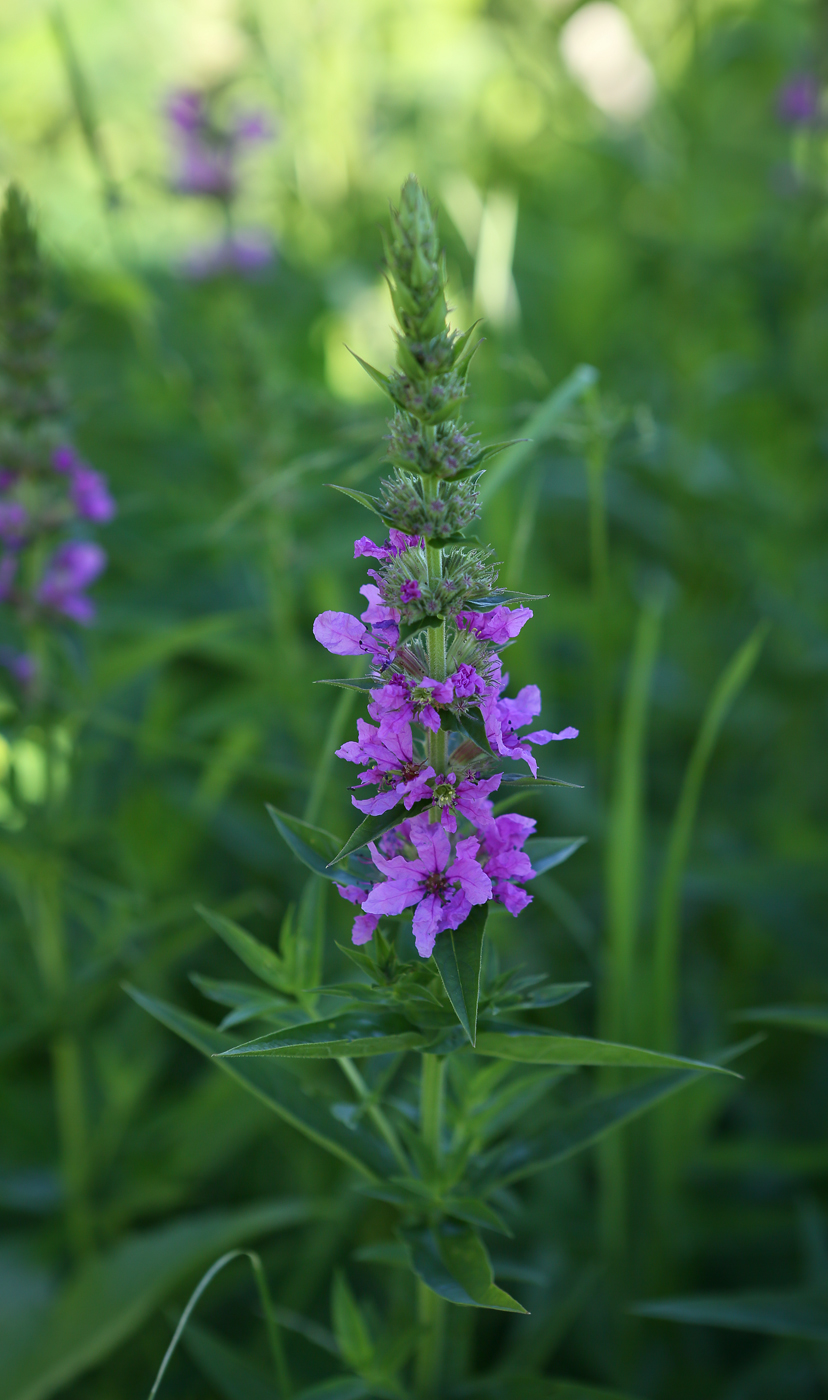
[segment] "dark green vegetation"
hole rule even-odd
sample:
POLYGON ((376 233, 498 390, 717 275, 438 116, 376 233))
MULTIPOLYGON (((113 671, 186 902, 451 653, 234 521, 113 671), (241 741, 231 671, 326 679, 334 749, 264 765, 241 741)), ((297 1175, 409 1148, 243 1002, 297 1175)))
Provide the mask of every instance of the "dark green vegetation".
MULTIPOLYGON (((645 1096, 646 1070, 578 1070, 529 1108, 547 1156, 515 1189, 511 1238, 487 1235, 497 1279, 532 1315, 451 1312, 452 1366, 488 1380, 478 1393, 578 1400, 579 1390, 499 1377, 547 1373, 654 1400, 814 1400, 825 1392, 826 1285, 826 784, 825 381, 828 305, 819 137, 780 128, 773 99, 809 32, 771 6, 698 24, 696 54, 645 134, 540 135, 524 150, 480 149, 475 179, 517 190, 520 210, 514 272, 523 314, 519 329, 488 334, 472 370, 472 410, 486 442, 525 435, 524 424, 580 361, 599 368, 597 389, 582 375, 563 415, 537 412, 534 450, 492 464, 481 537, 495 539, 505 586, 550 593, 509 658, 514 684, 541 680, 547 724, 582 729, 552 770, 582 789, 548 788, 521 803, 547 834, 586 833, 589 843, 534 883, 535 903, 518 919, 489 920, 500 963, 593 989, 534 1016, 539 1025, 704 1058, 759 1031, 766 1037, 737 1062, 744 1079, 711 1075, 588 1153, 567 1153, 583 1091, 645 1096)), ((349 1087, 334 1063, 286 1059, 273 1082, 342 1145, 336 1160, 129 1002, 124 980, 214 1023, 227 1012, 233 1045, 262 1032, 261 1005, 226 986, 254 981, 193 906, 219 911, 274 948, 305 878, 264 811, 266 802, 346 837, 354 825, 343 766, 326 756, 359 710, 357 697, 311 683, 335 672, 309 631, 320 608, 353 608, 362 571, 349 554, 368 517, 322 483, 376 491, 383 406, 346 407, 327 390, 321 352, 332 265, 311 268, 290 246, 265 280, 187 286, 153 270, 119 279, 56 269, 52 294, 62 311, 61 360, 83 453, 110 476, 122 513, 105 534, 112 568, 97 590, 102 614, 67 700, 68 793, 43 803, 39 734, 8 712, 12 800, 0 845, 3 909, 0 1398, 145 1396, 191 1286, 223 1251, 257 1242, 298 1386, 372 1364, 336 1271, 398 1337, 413 1318, 409 1281, 386 1248, 395 1207, 355 1188, 360 1156, 349 1087), (67 951, 50 981, 36 955, 46 929, 67 951)), ((267 1397, 275 1394, 255 1279, 242 1260, 218 1274, 164 1380, 161 1397, 267 1397)), ((379 257, 380 200, 353 195, 332 214, 339 265, 373 280, 379 257)), ((325 905, 324 974, 344 977, 349 910, 331 895, 325 905)), ((469 288, 473 264, 447 216, 441 221, 455 286, 469 288)), ((224 1061, 251 1077, 275 1061, 224 1061)))

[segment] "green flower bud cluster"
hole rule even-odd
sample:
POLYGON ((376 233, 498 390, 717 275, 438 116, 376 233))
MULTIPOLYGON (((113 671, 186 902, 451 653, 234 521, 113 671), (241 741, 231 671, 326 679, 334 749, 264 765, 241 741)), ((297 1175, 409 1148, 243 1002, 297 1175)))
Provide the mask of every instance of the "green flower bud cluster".
POLYGON ((486 597, 492 590, 497 577, 497 568, 489 561, 492 549, 446 548, 443 552, 443 571, 439 577, 429 573, 425 550, 414 548, 384 562, 381 573, 375 572, 383 602, 398 610, 404 623, 408 624, 430 617, 444 616, 461 611, 472 600, 486 597))
POLYGON ((450 487, 440 480, 436 496, 425 500, 419 481, 412 474, 396 469, 392 477, 382 482, 380 506, 382 516, 391 525, 407 534, 421 536, 435 545, 451 539, 466 529, 479 515, 479 474, 450 487))
POLYGON ((452 421, 437 424, 431 431, 415 420, 399 413, 390 422, 388 457, 396 466, 426 476, 434 476, 446 480, 457 480, 477 471, 482 459, 478 441, 467 425, 459 425, 452 421))

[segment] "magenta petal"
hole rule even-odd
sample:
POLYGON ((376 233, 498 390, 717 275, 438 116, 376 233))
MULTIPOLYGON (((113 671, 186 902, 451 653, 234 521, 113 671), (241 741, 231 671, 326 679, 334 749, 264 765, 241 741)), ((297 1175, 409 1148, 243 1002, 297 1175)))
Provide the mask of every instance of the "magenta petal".
POLYGON ((367 897, 368 891, 364 888, 360 886, 350 885, 346 886, 335 883, 335 887, 340 895, 345 899, 350 902, 358 905, 362 905, 367 897))
POLYGON ((409 882, 404 880, 390 879, 374 886, 367 898, 363 907, 366 913, 377 915, 397 915, 412 905, 417 903, 421 895, 420 882, 416 880, 409 882))
POLYGON ((363 914, 356 916, 352 929, 352 943, 358 946, 370 941, 377 926, 378 919, 372 915, 363 914))
POLYGON ((372 798, 360 800, 352 796, 352 805, 362 812, 368 815, 380 815, 392 809, 400 800, 397 789, 379 793, 372 798))
POLYGON ((366 628, 359 620, 344 612, 327 611, 318 616, 313 625, 313 634, 317 640, 334 655, 359 655, 363 653, 362 641, 366 634, 366 628))
POLYGON ((449 838, 440 825, 428 823, 427 814, 424 814, 426 820, 416 818, 411 827, 411 837, 423 866, 427 872, 436 872, 444 870, 449 860, 451 849, 449 838))
POLYGON ((413 917, 412 929, 418 954, 423 958, 429 957, 432 953, 437 934, 441 927, 442 906, 438 895, 425 895, 418 905, 413 917))

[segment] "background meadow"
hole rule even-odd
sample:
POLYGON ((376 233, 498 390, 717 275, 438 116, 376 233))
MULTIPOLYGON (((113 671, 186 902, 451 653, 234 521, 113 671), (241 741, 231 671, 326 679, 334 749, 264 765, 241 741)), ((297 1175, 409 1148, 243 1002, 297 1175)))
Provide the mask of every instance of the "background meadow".
MULTIPOLYGON (((701 1057, 763 1031, 738 1064, 744 1079, 704 1083, 599 1148, 538 1175, 521 1189, 522 1225, 492 1256, 530 1318, 460 1315, 452 1334, 457 1369, 497 1377, 516 1364, 649 1400, 813 1400, 828 1393, 827 1019, 828 763, 826 752, 828 233, 826 130, 818 86, 828 59, 825 6, 796 0, 630 0, 621 7, 554 0, 266 0, 236 7, 220 0, 72 0, 59 10, 8 0, 0 17, 0 174, 30 194, 59 322, 59 357, 78 448, 109 479, 120 513, 104 534, 110 567, 96 590, 99 618, 72 655, 59 730, 59 778, 42 730, 0 694, 0 938, 0 1400, 145 1397, 192 1284, 224 1249, 258 1238, 299 1387, 337 1373, 329 1281, 343 1267, 363 1298, 405 1314, 397 1271, 367 1259, 385 1227, 386 1206, 353 1191, 350 1173, 166 1032, 123 995, 127 981, 217 1020, 215 981, 238 978, 238 965, 193 907, 220 909, 272 944, 303 880, 264 812, 266 801, 345 835, 352 825, 344 767, 329 754, 355 721, 351 694, 313 685, 333 670, 310 630, 320 609, 354 609, 362 573, 350 556, 366 517, 325 483, 373 490, 383 457, 384 401, 345 347, 386 369, 394 351, 379 229, 410 169, 438 202, 456 323, 485 319, 468 408, 485 441, 532 438, 489 473, 481 537, 494 540, 507 586, 547 594, 509 658, 513 683, 541 682, 545 725, 581 729, 553 769, 578 789, 544 789, 521 806, 551 834, 588 838, 564 869, 542 876, 520 921, 494 915, 488 927, 501 962, 592 985, 554 1024, 701 1057), (263 112, 266 131, 242 148, 232 228, 257 251, 253 266, 210 262, 228 233, 219 201, 178 192, 169 94, 192 87, 208 94, 218 121, 263 112), (42 954, 43 919, 60 926, 65 957, 47 976, 42 954), (815 1007, 759 1023, 740 1014, 765 1006, 815 1007), (659 1299, 660 1318, 634 1310, 659 1299)), ((239 1266, 216 1279, 160 1393, 185 1400, 262 1400, 265 1345, 255 1286, 239 1266), (226 1363, 225 1343, 243 1351, 253 1369, 244 1384, 226 1363)), ((327 900, 325 970, 340 973, 349 911, 327 900)), ((337 1086, 308 1072, 305 1090, 335 1107, 337 1086)))

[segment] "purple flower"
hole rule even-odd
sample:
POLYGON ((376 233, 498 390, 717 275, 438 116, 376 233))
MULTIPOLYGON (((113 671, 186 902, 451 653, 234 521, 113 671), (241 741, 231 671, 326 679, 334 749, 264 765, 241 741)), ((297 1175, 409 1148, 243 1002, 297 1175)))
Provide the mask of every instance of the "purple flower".
POLYGON ((79 516, 96 523, 107 523, 116 515, 116 506, 109 492, 105 477, 100 473, 84 465, 79 465, 74 470, 71 487, 71 497, 79 516))
POLYGON ((275 255, 272 241, 264 231, 247 230, 223 239, 219 242, 191 252, 181 268, 185 275, 196 281, 204 280, 227 273, 237 272, 246 276, 252 276, 264 269, 273 261, 275 255))
POLYGON ((42 606, 62 614, 83 625, 91 623, 95 614, 94 603, 82 593, 102 572, 106 564, 106 555, 102 548, 95 543, 84 541, 71 541, 59 547, 49 562, 36 594, 37 600, 42 606))
MULTIPOLYGON (((537 777, 537 763, 528 745, 533 743, 543 745, 551 741, 570 739, 578 736, 578 731, 570 726, 558 733, 538 729, 527 735, 518 736, 515 730, 526 726, 541 710, 541 698, 539 689, 535 684, 523 687, 514 700, 499 699, 494 690, 482 698, 480 707, 488 740, 494 751, 504 757, 525 760, 533 775, 537 777)), ((508 683, 508 676, 503 684, 508 683)))
POLYGON ((493 819, 482 830, 484 849, 488 856, 485 867, 493 885, 493 898, 504 905, 514 917, 533 900, 515 881, 523 882, 535 877, 529 858, 521 848, 536 828, 535 820, 512 812, 493 819))
POLYGON ((414 905, 413 930, 417 952, 424 958, 431 955, 437 935, 446 929, 460 927, 473 905, 485 903, 491 896, 491 881, 475 857, 481 843, 473 836, 457 842, 453 861, 451 841, 441 826, 421 817, 410 822, 410 835, 418 856, 410 861, 399 855, 386 860, 373 843, 369 843, 372 860, 386 879, 373 887, 363 905, 365 912, 375 916, 399 914, 414 905))
MULTIPOLYGON (((368 914, 360 914, 355 918, 352 930, 352 942, 356 945, 364 944, 370 941, 379 921, 379 916, 368 914)), ((368 890, 356 885, 345 886, 336 884, 336 888, 341 896, 348 901, 357 905, 363 905, 368 895, 368 890)))
POLYGON ((383 603, 376 586, 369 584, 359 589, 368 600, 369 606, 361 615, 362 621, 345 612, 325 611, 316 618, 313 625, 313 636, 334 655, 371 655, 379 664, 386 665, 390 657, 390 652, 397 644, 399 636, 399 614, 383 603))
POLYGON ((11 548, 19 548, 25 541, 28 518, 27 511, 23 505, 16 501, 0 502, 0 542, 11 548))
POLYGON ((400 599, 402 603, 406 603, 421 599, 421 590, 419 582, 413 578, 405 581, 401 586, 400 591, 400 599))
POLYGON ((820 108, 820 93, 818 81, 813 74, 801 73, 791 77, 780 89, 777 96, 777 112, 781 121, 793 125, 810 125, 818 117, 820 108))
POLYGON ((463 778, 458 782, 455 772, 444 776, 436 777, 431 789, 431 796, 438 809, 440 822, 447 831, 455 833, 457 829, 457 814, 463 816, 476 827, 482 827, 492 820, 492 804, 488 799, 490 794, 499 788, 502 778, 501 773, 487 779, 463 778))
POLYGON ((464 699, 485 694, 490 684, 475 668, 468 664, 461 664, 450 678, 453 686, 455 699, 464 699))
POLYGON ((37 674, 37 661, 35 657, 25 653, 16 653, 11 648, 3 647, 0 651, 0 663, 17 681, 25 691, 32 685, 37 674))
POLYGON ((204 98, 197 91, 184 89, 173 92, 166 103, 166 114, 173 125, 183 132, 190 133, 198 129, 205 120, 204 98))
POLYGON ((498 647, 517 637, 525 624, 533 615, 532 609, 521 607, 512 610, 504 605, 500 605, 487 612, 463 612, 457 615, 456 622, 459 630, 467 630, 482 641, 489 641, 498 647))
POLYGON ((52 457, 52 465, 55 471, 71 475, 79 467, 83 465, 80 458, 71 446, 66 443, 55 448, 52 457))
POLYGON ((383 545, 378 545, 366 535, 355 541, 354 550, 354 558, 369 556, 382 560, 398 557, 409 549, 423 544, 423 540, 417 536, 409 536, 398 530, 391 529, 389 537, 383 545))
POLYGON ((362 785, 379 784, 379 792, 373 797, 362 800, 352 797, 352 804, 367 815, 379 815, 391 809, 401 800, 408 811, 415 803, 431 796, 426 779, 434 776, 434 769, 414 759, 411 729, 409 725, 382 723, 377 730, 362 719, 357 719, 359 741, 348 741, 336 751, 338 756, 350 762, 368 764, 368 768, 358 776, 362 785))
POLYGON ((379 721, 388 716, 399 722, 418 722, 424 727, 433 731, 440 730, 440 716, 435 706, 452 703, 453 689, 451 678, 445 682, 437 682, 428 677, 413 682, 400 675, 394 675, 386 685, 370 692, 371 698, 368 708, 371 717, 379 721))

